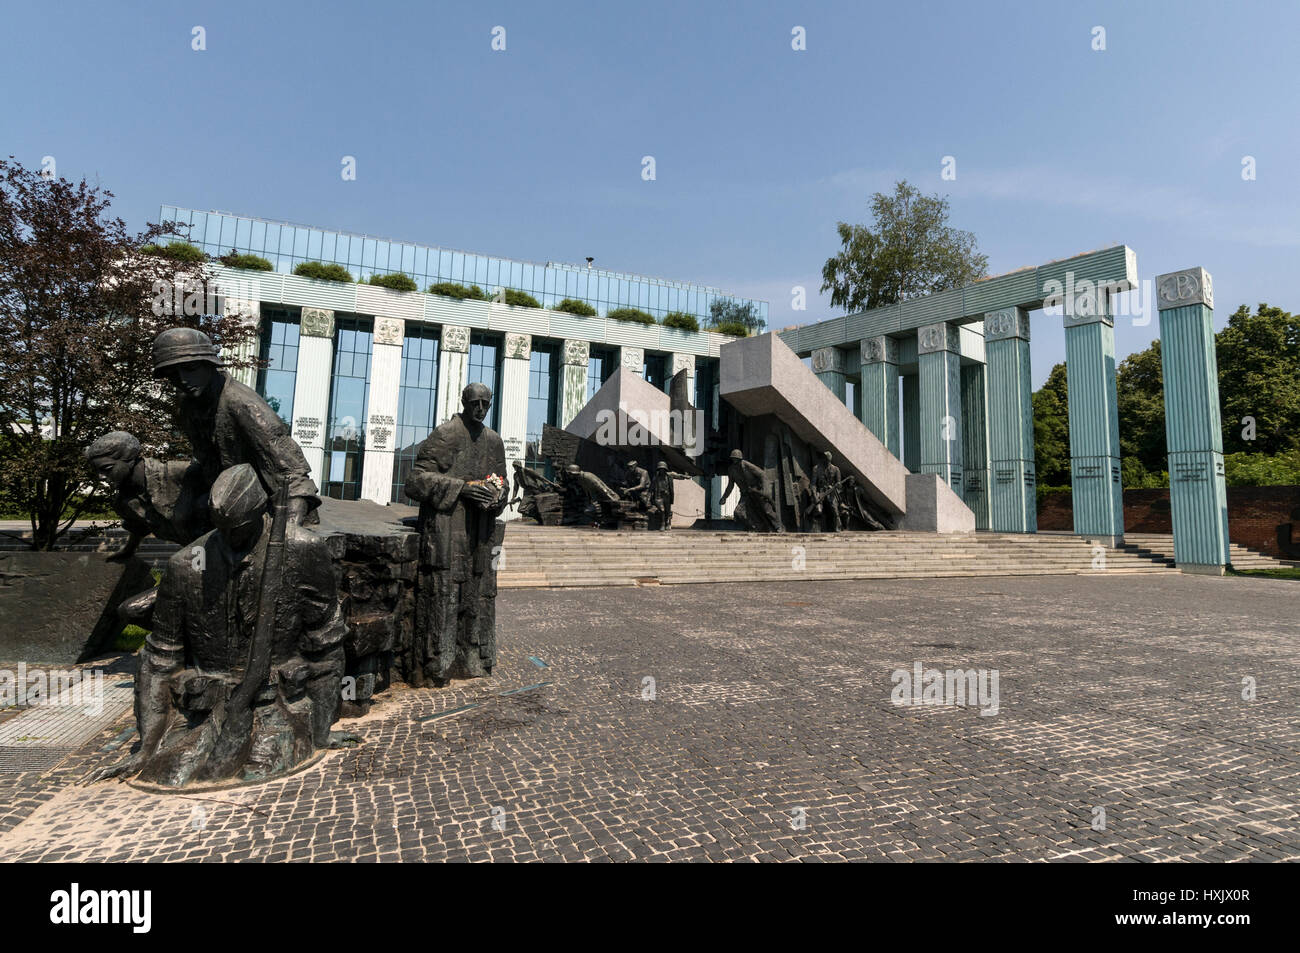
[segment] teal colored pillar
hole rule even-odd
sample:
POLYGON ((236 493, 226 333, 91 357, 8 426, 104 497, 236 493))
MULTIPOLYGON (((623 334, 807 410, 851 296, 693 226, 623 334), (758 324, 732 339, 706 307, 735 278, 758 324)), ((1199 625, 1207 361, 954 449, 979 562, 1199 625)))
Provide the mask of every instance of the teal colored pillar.
POLYGON ((960 367, 961 390, 960 399, 962 418, 962 457, 964 474, 963 495, 965 502, 974 514, 976 529, 990 529, 989 490, 989 462, 988 458, 989 430, 986 395, 986 369, 984 364, 969 364, 960 367))
POLYGON ((1113 546, 1122 542, 1124 528, 1115 367, 1113 320, 1105 290, 1088 291, 1066 301, 1064 315, 1068 384, 1068 418, 1070 430, 1071 470, 1074 533, 1094 538, 1113 546))
POLYGON ((861 341, 861 381, 858 391, 861 421, 887 448, 896 457, 900 457, 898 341, 883 335, 861 341))
POLYGON ((812 352, 812 368, 816 376, 832 390, 843 404, 847 402, 847 382, 844 355, 837 347, 818 348, 812 352))
POLYGON ((904 374, 900 376, 902 384, 902 409, 903 461, 908 470, 914 473, 920 472, 920 443, 919 376, 915 374, 904 374))
POLYGON ((1183 572, 1222 574, 1230 559, 1229 536, 1216 353, 1213 325, 1213 291, 1211 277, 1204 269, 1195 268, 1158 277, 1157 285, 1171 506, 1176 566, 1183 572))
POLYGON ((938 474, 958 496, 962 496, 964 488, 959 331, 957 325, 941 322, 918 328, 919 428, 919 472, 938 474))
POLYGON ((989 488, 990 528, 996 532, 1036 533, 1036 482, 1030 353, 1029 316, 1024 309, 1014 307, 985 314, 984 326, 988 395, 988 415, 991 480, 989 488))

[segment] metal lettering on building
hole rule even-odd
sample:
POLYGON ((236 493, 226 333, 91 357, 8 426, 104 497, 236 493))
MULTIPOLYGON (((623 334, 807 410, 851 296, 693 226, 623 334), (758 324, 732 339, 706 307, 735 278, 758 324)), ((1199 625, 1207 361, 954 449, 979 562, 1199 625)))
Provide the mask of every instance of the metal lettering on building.
POLYGON ((321 418, 311 417, 295 417, 292 430, 294 439, 301 444, 312 446, 318 445, 322 423, 321 418))
POLYGON ((389 451, 393 449, 392 440, 395 424, 395 418, 389 415, 371 414, 369 418, 368 436, 369 440, 369 449, 377 451, 389 451))
POLYGON ((1173 462, 1173 477, 1176 482, 1205 482, 1209 477, 1206 461, 1184 460, 1177 460, 1173 462))

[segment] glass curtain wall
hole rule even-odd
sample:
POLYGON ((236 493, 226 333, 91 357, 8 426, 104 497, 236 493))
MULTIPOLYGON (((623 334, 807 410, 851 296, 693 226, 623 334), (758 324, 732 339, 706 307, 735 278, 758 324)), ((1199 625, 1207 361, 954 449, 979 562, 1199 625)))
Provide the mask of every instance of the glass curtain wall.
POLYGON ((486 423, 490 428, 499 432, 501 392, 500 380, 501 368, 501 335, 475 331, 471 334, 469 358, 468 383, 479 382, 487 385, 492 390, 493 398, 486 423))
POLYGON ((256 390, 291 429, 298 356, 300 309, 263 306, 261 310, 261 331, 260 358, 268 364, 258 371, 256 390))
POLYGON ((326 435, 322 494, 336 499, 355 500, 360 498, 367 415, 373 323, 370 317, 345 314, 335 314, 334 356, 328 424, 326 435))
POLYGON ((547 459, 542 456, 541 447, 544 425, 548 424, 553 426, 557 424, 560 342, 534 339, 530 360, 529 383, 529 397, 524 466, 541 471, 548 477, 552 477, 552 469, 547 459))
POLYGON ((415 461, 419 445, 433 430, 436 411, 440 328, 407 322, 403 346, 396 435, 396 447, 392 501, 409 505, 413 502, 402 495, 402 488, 415 461))

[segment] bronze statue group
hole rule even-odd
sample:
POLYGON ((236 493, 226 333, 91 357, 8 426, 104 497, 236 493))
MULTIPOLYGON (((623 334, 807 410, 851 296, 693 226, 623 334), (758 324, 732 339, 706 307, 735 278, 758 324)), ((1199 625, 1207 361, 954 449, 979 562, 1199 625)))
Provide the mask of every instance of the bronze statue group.
MULTIPOLYGON (((287 773, 322 749, 358 740, 331 728, 340 713, 347 629, 327 537, 314 531, 321 502, 304 455, 284 422, 256 392, 225 373, 210 338, 195 329, 177 328, 160 333, 153 346, 153 372, 176 391, 175 421, 190 443, 192 460, 180 462, 144 458, 139 440, 121 430, 100 436, 85 452, 90 471, 112 487, 112 504, 129 536, 125 547, 108 558, 127 561, 148 534, 180 544, 156 586, 119 606, 121 616, 148 629, 136 684, 137 747, 126 760, 102 773, 165 786, 256 781, 287 773)), ((496 660, 495 618, 496 566, 505 526, 498 518, 509 499, 502 439, 483 423, 492 398, 489 388, 473 383, 462 394, 463 411, 435 429, 421 445, 405 492, 419 504, 420 553, 415 591, 415 683, 444 685, 449 679, 490 675, 496 660)))

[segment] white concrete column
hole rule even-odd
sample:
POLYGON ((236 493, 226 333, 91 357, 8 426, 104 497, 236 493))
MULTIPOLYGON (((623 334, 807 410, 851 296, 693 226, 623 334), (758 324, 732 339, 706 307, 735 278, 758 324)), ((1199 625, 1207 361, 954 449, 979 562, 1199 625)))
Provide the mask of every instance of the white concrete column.
POLYGON ((383 504, 390 502, 395 458, 395 435, 399 396, 405 323, 402 319, 376 316, 372 345, 369 403, 362 474, 361 498, 383 504))
POLYGON ((461 411, 461 395, 468 382, 470 328, 461 326, 443 325, 440 344, 435 428, 461 411))
MULTIPOLYGON (((258 357, 260 348, 260 301, 226 296, 222 301, 222 315, 240 315, 244 324, 250 326, 254 333, 235 349, 234 358, 241 363, 248 362, 258 357)), ((257 367, 249 365, 230 371, 230 376, 247 386, 256 389, 257 367)))
POLYGON ((322 484, 325 434, 328 423, 328 413, 331 390, 334 341, 334 311, 304 307, 301 312, 298 360, 295 383, 292 435, 302 449, 310 468, 310 476, 319 488, 322 484))
MULTIPOLYGON (((499 402, 500 435, 504 444, 508 477, 513 481, 514 462, 524 462, 528 414, 531 347, 531 334, 509 333, 505 337, 504 360, 502 372, 501 393, 493 397, 499 402)), ((506 509, 502 515, 503 520, 518 518, 517 504, 506 509)))
POLYGON ((559 427, 566 427, 587 403, 587 387, 589 352, 589 341, 573 339, 564 341, 562 356, 562 372, 560 400, 559 427))

